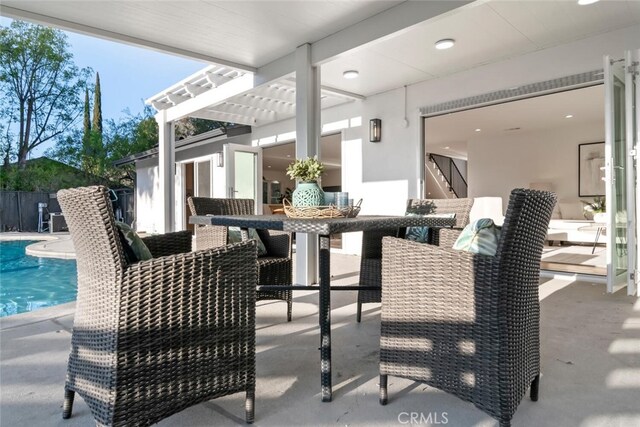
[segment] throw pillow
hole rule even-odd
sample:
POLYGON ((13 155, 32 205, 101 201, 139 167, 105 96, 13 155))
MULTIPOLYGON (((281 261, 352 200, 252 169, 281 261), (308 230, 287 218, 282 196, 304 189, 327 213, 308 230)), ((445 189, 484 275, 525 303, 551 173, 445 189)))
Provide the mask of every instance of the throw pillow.
POLYGON ((481 218, 467 225, 462 232, 453 246, 453 249, 460 250, 485 255, 494 256, 496 252, 498 243, 500 237, 501 227, 496 226, 491 218, 481 218))
MULTIPOLYGON (((407 227, 405 237, 405 239, 419 242, 420 243, 428 243, 429 227, 407 227)), ((422 215, 410 212, 406 212, 406 216, 420 216, 436 218, 455 218, 457 214, 453 213, 430 214, 422 215)))
MULTIPOLYGON (((255 229, 251 228, 247 231, 249 231, 249 239, 256 240, 258 256, 263 256, 267 255, 267 251, 265 246, 255 229)), ((238 243, 242 241, 241 231, 240 227, 228 227, 228 243, 238 243)))
POLYGON ((125 254, 128 263, 134 263, 140 261, 152 259, 152 255, 148 248, 142 240, 130 226, 122 222, 114 221, 119 233, 125 254))

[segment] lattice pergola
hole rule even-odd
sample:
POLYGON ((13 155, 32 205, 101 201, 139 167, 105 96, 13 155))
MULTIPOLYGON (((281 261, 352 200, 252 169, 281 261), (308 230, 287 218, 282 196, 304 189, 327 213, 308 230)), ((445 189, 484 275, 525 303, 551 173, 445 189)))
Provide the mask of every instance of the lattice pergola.
MULTIPOLYGON (((252 73, 224 66, 214 64, 203 69, 149 98, 146 102, 158 111, 169 110, 188 101, 209 98, 211 102, 193 102, 193 108, 181 108, 174 118, 187 116, 254 126, 258 126, 294 117, 296 110, 296 100, 295 77, 287 77, 252 88, 252 73), (217 97, 215 92, 225 93, 217 97), (231 83, 235 83, 235 87, 231 88, 231 83)), ((321 91, 321 108, 323 109, 364 98, 361 96, 323 87, 321 91)))

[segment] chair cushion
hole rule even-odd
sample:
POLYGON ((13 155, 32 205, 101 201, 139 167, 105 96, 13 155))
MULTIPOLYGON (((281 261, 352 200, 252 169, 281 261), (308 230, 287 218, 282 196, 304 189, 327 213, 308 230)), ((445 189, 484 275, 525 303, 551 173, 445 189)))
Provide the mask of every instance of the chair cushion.
POLYGON ((125 223, 117 221, 115 223, 118 230, 127 262, 131 264, 140 261, 152 259, 152 255, 150 251, 143 241, 131 227, 125 223))
MULTIPOLYGON (((267 255, 267 251, 265 246, 255 229, 251 228, 247 231, 249 231, 249 239, 256 240, 257 245, 258 257, 267 255)), ((237 243, 242 242, 241 230, 240 227, 228 227, 228 243, 237 243)))
POLYGON ((482 218, 472 222, 465 227, 453 246, 453 249, 484 255, 494 256, 496 252, 498 243, 500 237, 501 227, 496 226, 491 218, 482 218))
MULTIPOLYGON (((429 227, 424 227, 407 227, 405 237, 405 239, 415 241, 422 243, 429 243, 429 227)), ((411 212, 407 212, 406 215, 409 216, 420 216, 438 218, 455 218, 457 213, 450 213, 428 214, 424 215, 418 214, 411 212)))

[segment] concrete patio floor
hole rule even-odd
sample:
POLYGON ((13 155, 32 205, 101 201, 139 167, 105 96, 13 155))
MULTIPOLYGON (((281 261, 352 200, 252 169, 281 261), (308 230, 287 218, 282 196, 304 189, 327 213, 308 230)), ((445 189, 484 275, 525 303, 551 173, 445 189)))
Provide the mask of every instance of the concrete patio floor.
MULTIPOLYGON (((257 310, 257 361, 256 426, 315 426, 320 425, 373 426, 408 425, 412 413, 422 414, 420 425, 495 426, 497 422, 470 404, 432 388, 406 380, 390 377, 390 403, 385 407, 378 405, 379 304, 365 305, 362 324, 355 323, 355 292, 336 292, 332 294, 334 401, 328 404, 320 402, 317 301, 315 292, 295 292, 294 321, 287 323, 284 302, 261 302, 257 310)), ((544 279, 541 283, 542 313, 542 378, 539 402, 523 399, 513 419, 513 426, 640 426, 640 299, 626 296, 625 290, 607 296, 602 285, 544 279)), ((74 310, 74 303, 1 319, 0 426, 87 426, 95 423, 81 397, 76 398, 72 419, 61 420, 63 388, 74 310)), ((237 394, 192 407, 161 422, 161 426, 222 426, 243 424, 243 394, 237 394)), ((360 258, 355 256, 332 254, 332 267, 335 283, 356 284, 360 258)))

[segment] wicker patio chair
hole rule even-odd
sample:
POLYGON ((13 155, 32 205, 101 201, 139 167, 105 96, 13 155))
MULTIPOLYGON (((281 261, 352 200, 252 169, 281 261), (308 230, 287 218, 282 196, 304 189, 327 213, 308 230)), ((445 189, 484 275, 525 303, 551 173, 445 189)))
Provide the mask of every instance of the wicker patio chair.
MULTIPOLYGON (((448 247, 452 247, 462 230, 469 222, 469 216, 474 199, 464 198, 457 199, 408 199, 406 212, 451 213, 456 213, 456 225, 449 229, 431 229, 429 233, 429 243, 448 247)), ((359 282, 359 286, 370 286, 381 287, 381 272, 382 240, 384 236, 397 236, 398 230, 394 229, 369 231, 363 233, 359 282)), ((367 303, 379 303, 381 299, 381 290, 359 290, 357 298, 357 322, 361 322, 362 304, 367 303)))
MULTIPOLYGON (((292 240, 291 233, 274 230, 256 230, 266 248, 268 254, 257 257, 258 273, 257 285, 269 285, 288 286, 292 285, 292 240)), ((250 199, 236 199, 189 197, 188 204, 192 215, 254 215, 254 201, 250 199)), ((228 228, 221 226, 195 226, 195 249, 198 250, 227 245, 228 228)), ((287 320, 292 321, 292 291, 258 291, 256 300, 280 300, 287 302, 287 320)))
POLYGON ((430 245, 389 237, 383 239, 382 300, 380 364, 380 404, 387 404, 387 376, 391 375, 423 382, 470 402, 499 421, 502 427, 507 427, 519 403, 531 385, 531 400, 537 401, 540 370, 539 303, 538 294, 540 262, 543 245, 556 197, 553 193, 531 190, 517 189, 512 192, 495 256, 478 255, 454 250, 447 247, 430 245))
POLYGON ((255 325, 256 269, 248 267, 255 264, 256 248, 254 241, 191 253, 191 232, 168 233, 143 239, 154 257, 150 260, 128 263, 125 257, 122 240, 116 227, 111 204, 105 187, 88 187, 59 191, 58 198, 70 230, 77 256, 78 292, 65 389, 63 419, 71 416, 75 392, 83 397, 98 425, 113 426, 135 425, 146 426, 157 422, 192 405, 238 392, 246 392, 245 411, 246 421, 251 423, 254 418, 255 374, 255 325))

